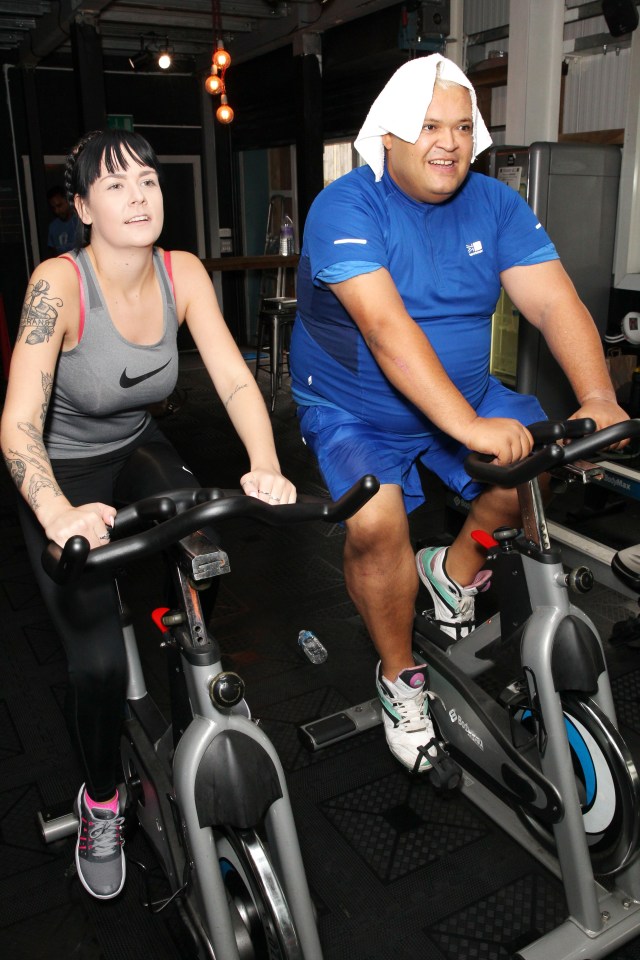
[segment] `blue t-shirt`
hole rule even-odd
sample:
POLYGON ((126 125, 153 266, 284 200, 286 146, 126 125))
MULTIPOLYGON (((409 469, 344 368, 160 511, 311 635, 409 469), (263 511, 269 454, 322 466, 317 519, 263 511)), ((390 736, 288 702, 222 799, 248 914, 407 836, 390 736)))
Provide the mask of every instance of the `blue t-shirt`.
POLYGON ((78 223, 77 215, 74 212, 66 222, 57 217, 49 224, 47 245, 59 254, 71 251, 75 248, 78 223))
POLYGON ((378 183, 366 165, 350 172, 325 188, 315 199, 306 222, 297 283, 298 315, 291 344, 291 366, 294 397, 301 403, 331 403, 386 431, 408 435, 429 432, 433 429, 425 416, 386 380, 357 327, 330 289, 317 276, 329 267, 350 261, 377 264, 388 269, 408 312, 425 333, 452 381, 473 407, 478 404, 488 385, 492 316, 501 290, 500 274, 551 242, 527 203, 513 189, 495 179, 471 172, 453 198, 437 205, 412 200, 386 173, 378 183))

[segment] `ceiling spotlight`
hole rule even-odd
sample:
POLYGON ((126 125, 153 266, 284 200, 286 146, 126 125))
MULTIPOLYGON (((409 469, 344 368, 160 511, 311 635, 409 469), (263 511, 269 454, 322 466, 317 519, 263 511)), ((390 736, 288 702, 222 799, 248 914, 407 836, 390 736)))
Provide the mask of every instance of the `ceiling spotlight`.
POLYGON ((141 40, 140 50, 136 53, 128 57, 128 62, 132 70, 138 70, 147 64, 150 57, 149 51, 146 48, 141 40))
POLYGON ((157 62, 159 67, 164 70, 168 69, 172 63, 172 57, 169 49, 165 47, 159 51, 158 58, 157 62))

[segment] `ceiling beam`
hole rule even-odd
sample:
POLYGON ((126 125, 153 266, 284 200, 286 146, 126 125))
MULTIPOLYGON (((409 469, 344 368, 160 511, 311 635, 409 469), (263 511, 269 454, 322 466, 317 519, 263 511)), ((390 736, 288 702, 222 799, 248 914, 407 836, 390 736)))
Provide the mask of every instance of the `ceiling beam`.
POLYGON ((306 33, 322 33, 333 27, 398 4, 398 0, 324 0, 297 0, 297 2, 283 4, 286 10, 286 15, 258 21, 256 31, 249 37, 238 37, 229 43, 229 49, 236 64, 267 53, 294 42, 306 33))
POLYGON ((55 9, 43 15, 39 20, 35 28, 27 33, 19 48, 18 55, 18 65, 25 67, 35 67, 39 61, 54 51, 69 39, 71 24, 78 18, 84 16, 95 18, 112 0, 60 0, 55 9))

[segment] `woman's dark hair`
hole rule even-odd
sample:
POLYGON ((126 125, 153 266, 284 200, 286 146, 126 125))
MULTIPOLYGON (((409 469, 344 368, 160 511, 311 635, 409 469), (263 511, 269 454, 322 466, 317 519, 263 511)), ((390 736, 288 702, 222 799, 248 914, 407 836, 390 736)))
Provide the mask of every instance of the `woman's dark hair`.
MULTIPOLYGON (((127 168, 133 160, 141 166, 153 168, 158 175, 160 183, 162 174, 160 164, 154 150, 145 138, 136 133, 120 129, 95 130, 83 137, 72 150, 66 159, 64 180, 67 199, 73 207, 75 195, 86 198, 90 188, 100 175, 103 161, 108 172, 113 174, 119 168, 127 168)), ((79 218, 77 247, 86 246, 90 240, 90 225, 84 225, 79 218)))

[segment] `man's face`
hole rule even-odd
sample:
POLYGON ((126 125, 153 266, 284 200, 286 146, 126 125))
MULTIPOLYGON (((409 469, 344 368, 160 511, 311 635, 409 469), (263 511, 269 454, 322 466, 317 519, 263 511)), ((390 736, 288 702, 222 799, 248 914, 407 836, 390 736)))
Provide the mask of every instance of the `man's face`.
POLYGON ((71 207, 65 198, 60 195, 54 195, 49 201, 51 209, 55 216, 64 221, 65 221, 71 216, 71 207))
POLYGON ((392 134, 385 134, 382 139, 386 150, 387 172, 403 191, 419 202, 440 203, 454 195, 464 181, 470 166, 473 149, 473 130, 471 96, 468 89, 458 86, 443 89, 436 86, 426 114, 423 129, 415 144, 411 144, 392 134))

